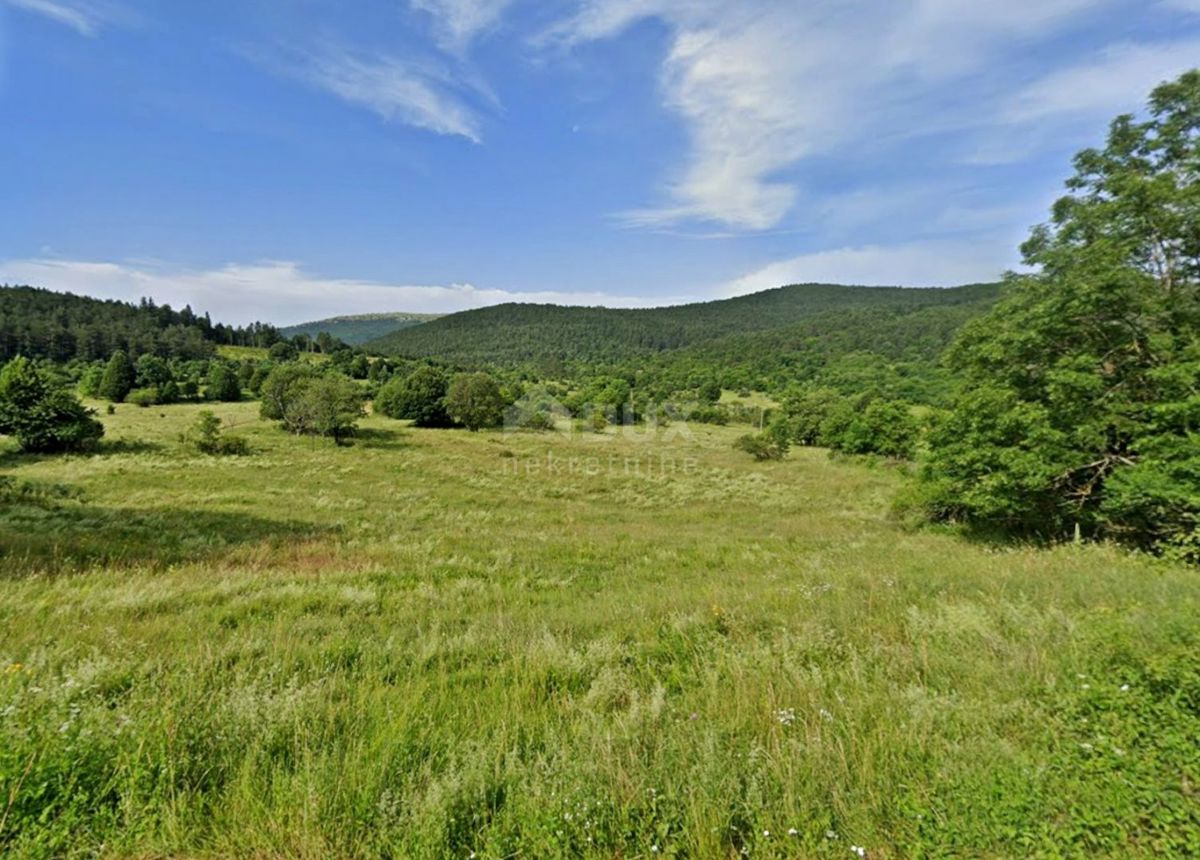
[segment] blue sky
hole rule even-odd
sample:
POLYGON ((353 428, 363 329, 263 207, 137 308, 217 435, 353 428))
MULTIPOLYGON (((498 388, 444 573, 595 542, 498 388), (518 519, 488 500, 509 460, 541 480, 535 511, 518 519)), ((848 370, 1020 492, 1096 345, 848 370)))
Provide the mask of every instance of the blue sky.
POLYGON ((793 282, 942 285, 989 279, 1017 264, 1016 246, 1059 192, 1075 150, 1099 141, 1112 115, 1139 109, 1152 85, 1200 63, 1200 0, 486 0, 0 0, 0 109, 7 122, 0 144, 0 280, 128 299, 145 296, 207 310, 220 320, 294 322, 333 314, 391 310, 448 311, 511 300, 635 306, 724 297, 793 282))

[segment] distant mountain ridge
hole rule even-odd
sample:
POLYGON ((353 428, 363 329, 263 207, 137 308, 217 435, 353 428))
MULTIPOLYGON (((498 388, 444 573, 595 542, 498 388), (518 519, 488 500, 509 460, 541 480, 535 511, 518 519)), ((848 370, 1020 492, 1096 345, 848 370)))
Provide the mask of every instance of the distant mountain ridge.
MULTIPOLYGON (((838 333, 844 313, 854 309, 873 311, 872 318, 908 315, 926 308, 972 306, 963 318, 993 303, 1000 294, 1000 284, 980 284, 949 288, 866 287, 823 284, 792 285, 725 300, 646 309, 620 309, 532 304, 504 304, 452 314, 419 326, 397 330, 365 343, 365 349, 408 358, 432 358, 456 364, 513 366, 550 363, 617 364, 686 349, 691 351, 733 336, 781 330, 808 321, 820 320, 803 333, 806 340, 838 333)), ((786 339, 775 339, 774 347, 781 346, 786 339)), ((739 345, 751 350, 752 342, 739 345)))
POLYGON ((403 312, 389 312, 338 316, 280 328, 281 335, 289 338, 299 334, 315 337, 322 331, 351 345, 360 345, 402 329, 420 325, 439 318, 440 314, 426 314, 403 312))

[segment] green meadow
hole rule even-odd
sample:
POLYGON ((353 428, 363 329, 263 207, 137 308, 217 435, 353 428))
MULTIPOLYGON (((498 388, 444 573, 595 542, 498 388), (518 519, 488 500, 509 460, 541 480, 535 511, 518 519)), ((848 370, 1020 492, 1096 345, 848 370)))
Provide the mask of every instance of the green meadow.
POLYGON ((0 464, 13 481, 0 509, 0 848, 6 857, 511 858, 1183 857, 1200 854, 1200 584, 1196 571, 1102 545, 1044 547, 974 541, 950 530, 908 529, 888 513, 905 476, 899 468, 797 448, 782 462, 755 463, 731 445, 747 428, 696 426, 585 435, 421 430, 380 417, 367 418, 351 447, 287 436, 246 403, 215 406, 218 415, 253 447, 249 457, 208 457, 185 452, 178 440, 202 406, 116 407, 99 453, 37 458, 6 449, 0 464))

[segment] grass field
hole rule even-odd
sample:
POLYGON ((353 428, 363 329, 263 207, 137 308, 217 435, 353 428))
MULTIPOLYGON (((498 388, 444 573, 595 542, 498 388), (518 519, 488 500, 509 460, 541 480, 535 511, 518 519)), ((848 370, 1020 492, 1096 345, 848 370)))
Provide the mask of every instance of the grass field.
POLYGON ((714 857, 1177 857, 1200 854, 1200 574, 1103 547, 996 547, 945 532, 904 530, 887 518, 900 473, 800 449, 784 462, 757 465, 730 445, 745 428, 672 428, 653 438, 420 431, 372 417, 352 448, 292 438, 257 420, 255 403, 215 409, 253 442, 253 456, 217 459, 183 453, 176 440, 199 407, 117 408, 104 452, 81 458, 2 457, 1 471, 19 480, 72 486, 79 497, 36 491, 0 505, 0 853, 7 857, 714 857))

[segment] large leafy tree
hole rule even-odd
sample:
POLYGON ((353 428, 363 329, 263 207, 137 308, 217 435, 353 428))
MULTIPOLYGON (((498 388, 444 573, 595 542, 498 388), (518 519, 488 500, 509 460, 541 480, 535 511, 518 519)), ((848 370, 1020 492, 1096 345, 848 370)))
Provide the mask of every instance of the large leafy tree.
POLYGON ((473 432, 481 429, 499 426, 502 420, 505 401, 498 383, 489 374, 478 372, 467 374, 460 374, 453 379, 446 396, 446 409, 452 418, 473 432))
POLYGON ((951 363, 967 376, 966 392, 932 437, 932 456, 925 474, 935 514, 1053 536, 1075 532, 1123 538, 1144 546, 1174 546, 1186 554, 1200 549, 1196 536, 1200 513, 1200 70, 1154 90, 1147 120, 1122 115, 1113 122, 1104 148, 1080 152, 1066 195, 1054 205, 1050 222, 1035 229, 1021 250, 1037 274, 1012 279, 1007 296, 989 314, 966 327, 950 353, 951 363))
POLYGON ((14 436, 23 451, 37 453, 50 453, 85 449, 101 438, 105 430, 92 411, 84 407, 72 393, 54 384, 34 364, 24 357, 17 357, 6 364, 0 372, 0 433, 14 436))
POLYGON ((412 420, 417 427, 447 427, 453 423, 446 410, 445 400, 449 386, 448 375, 442 370, 432 366, 422 366, 406 377, 395 377, 383 386, 374 402, 375 410, 392 418, 412 420))

